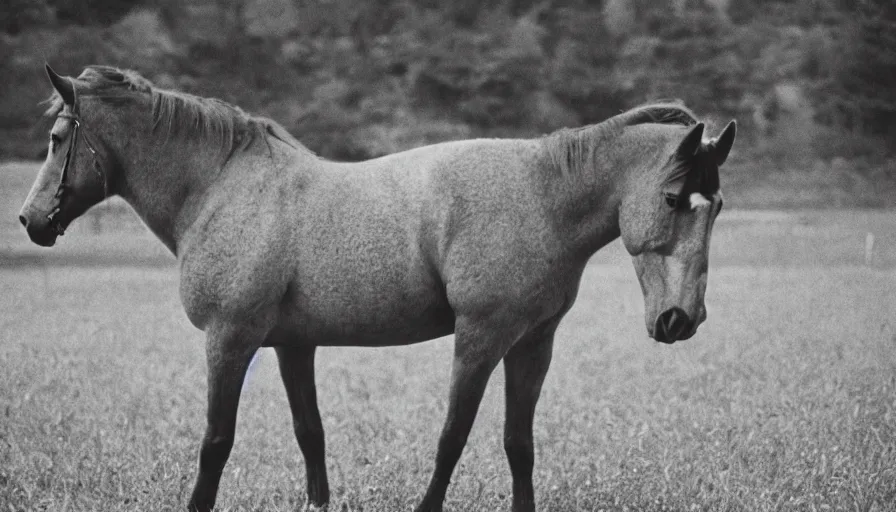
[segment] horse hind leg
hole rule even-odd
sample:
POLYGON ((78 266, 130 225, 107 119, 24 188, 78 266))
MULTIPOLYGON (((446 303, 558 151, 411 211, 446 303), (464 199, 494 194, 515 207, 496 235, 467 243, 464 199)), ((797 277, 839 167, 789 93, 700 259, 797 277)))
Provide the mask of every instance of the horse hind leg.
POLYGON ((316 507, 324 507, 328 504, 330 496, 325 461, 325 437, 317 403, 314 370, 315 347, 276 346, 275 350, 278 357, 280 372, 286 391, 293 418, 293 425, 296 438, 305 460, 306 472, 308 503, 316 507))
POLYGON ((229 325, 214 325, 207 330, 206 351, 208 370, 208 394, 207 427, 200 449, 199 460, 199 471, 188 507, 189 511, 210 512, 214 507, 221 476, 233 445, 240 393, 246 373, 252 357, 260 345, 265 333, 257 327, 246 327, 229 325))
POLYGON ((533 425, 535 410, 543 382, 551 361, 553 340, 553 334, 557 324, 552 325, 532 333, 514 346, 504 358, 505 380, 506 416, 504 434, 504 446, 512 474, 513 486, 513 512, 535 512, 535 502, 532 475, 534 463, 533 425))

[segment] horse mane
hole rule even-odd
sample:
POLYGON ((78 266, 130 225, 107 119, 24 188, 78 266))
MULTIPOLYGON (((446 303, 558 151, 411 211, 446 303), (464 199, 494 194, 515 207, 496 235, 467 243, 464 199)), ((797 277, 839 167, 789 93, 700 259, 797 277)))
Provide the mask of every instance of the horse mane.
MULTIPOLYGON (((163 129, 167 141, 173 135, 191 138, 200 142, 212 142, 218 145, 226 163, 236 149, 246 149, 256 140, 263 140, 270 147, 269 137, 273 137, 299 150, 312 154, 311 150, 304 146, 277 122, 265 117, 250 115, 238 107, 216 98, 209 98, 157 87, 135 71, 106 66, 93 65, 88 67, 73 81, 79 96, 93 96, 112 104, 127 101, 137 94, 150 94, 152 102, 153 130, 163 129)), ((55 117, 63 110, 64 102, 55 90, 47 102, 50 106, 44 115, 55 117)))
POLYGON ((698 119, 692 111, 681 104, 668 102, 641 105, 619 114, 599 123, 577 128, 564 128, 547 135, 545 139, 550 157, 554 164, 564 175, 577 173, 592 162, 596 151, 605 142, 619 135, 627 127, 643 124, 665 124, 691 126, 697 123, 698 119))

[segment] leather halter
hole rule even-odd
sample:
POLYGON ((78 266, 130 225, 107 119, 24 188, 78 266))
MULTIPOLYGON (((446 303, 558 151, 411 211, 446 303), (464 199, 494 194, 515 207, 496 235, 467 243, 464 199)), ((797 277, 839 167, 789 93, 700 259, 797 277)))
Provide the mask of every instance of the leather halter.
POLYGON ((74 103, 71 107, 69 113, 61 113, 56 117, 72 120, 74 125, 63 165, 59 184, 54 197, 58 202, 47 217, 56 234, 60 236, 64 234, 65 228, 55 218, 60 210, 63 197, 67 188, 66 181, 71 163, 78 141, 78 135, 83 131, 82 137, 87 148, 93 157, 93 169, 103 181, 104 198, 108 197, 108 180, 99 160, 97 151, 89 139, 86 131, 81 128, 81 120, 76 95, 74 103))

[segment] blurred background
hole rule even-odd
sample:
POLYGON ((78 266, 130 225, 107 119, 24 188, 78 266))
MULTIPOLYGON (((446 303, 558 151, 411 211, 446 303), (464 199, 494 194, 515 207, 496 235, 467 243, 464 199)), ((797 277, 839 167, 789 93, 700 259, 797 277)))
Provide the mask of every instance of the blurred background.
MULTIPOLYGON (((16 218, 46 150, 49 122, 40 120, 51 88, 43 70, 45 60, 62 74, 77 75, 88 64, 108 64, 137 70, 160 86, 216 97, 277 120, 310 148, 328 158, 356 161, 438 141, 479 137, 535 137, 562 127, 597 122, 648 100, 681 99, 718 132, 731 117, 738 120, 738 140, 721 174, 726 206, 714 226, 706 300, 710 317, 693 340, 670 347, 648 341, 643 328, 643 299, 627 253, 618 240, 596 254, 585 272, 576 305, 563 320, 536 419, 536 492, 542 510, 781 512, 813 510, 893 511, 896 500, 896 213, 896 83, 896 1, 874 0, 0 0, 0 356, 0 502, 13 510, 180 510, 189 496, 198 440, 205 424, 205 359, 201 332, 190 325, 179 302, 176 261, 120 199, 105 201, 77 220, 52 250, 32 244, 16 218)), ((428 475, 446 404, 451 343, 435 342, 405 347, 320 349, 316 369, 333 493, 332 511, 408 510, 417 503, 428 475)), ((218 500, 227 510, 299 510, 304 500, 304 476, 274 355, 263 349, 243 394, 237 438, 218 500)), ((494 375, 448 495, 447 510, 508 510, 510 484, 502 447, 503 371, 494 375)))
POLYGON ((745 207, 893 206, 896 198, 896 79, 896 3, 888 0, 465 0, 17 0, 5 0, 0 11, 0 160, 36 160, 46 149, 46 126, 39 123, 41 101, 51 92, 42 67, 45 60, 63 74, 77 75, 86 64, 108 64, 137 70, 161 86, 219 98, 277 120, 310 148, 329 159, 360 160, 439 141, 486 136, 535 136, 563 127, 597 122, 640 103, 658 99, 681 99, 718 130, 730 117, 739 120, 739 139, 723 179, 728 204, 745 207))

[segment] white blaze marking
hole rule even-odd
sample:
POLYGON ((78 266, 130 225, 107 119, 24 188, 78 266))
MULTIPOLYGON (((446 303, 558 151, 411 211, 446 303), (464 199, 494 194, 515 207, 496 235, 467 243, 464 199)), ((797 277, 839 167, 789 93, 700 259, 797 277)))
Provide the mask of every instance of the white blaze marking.
POLYGON ((690 206, 692 210, 696 209, 700 207, 705 206, 712 204, 711 201, 701 194, 695 192, 690 195, 689 200, 690 206))

